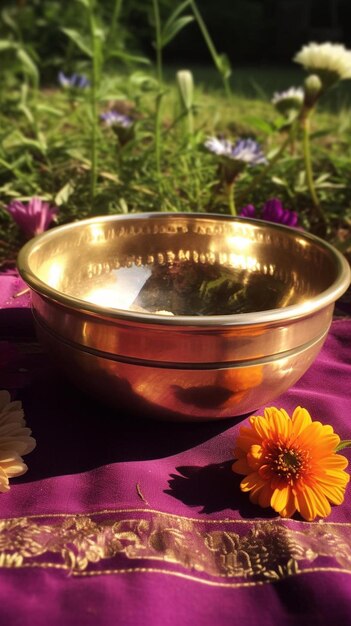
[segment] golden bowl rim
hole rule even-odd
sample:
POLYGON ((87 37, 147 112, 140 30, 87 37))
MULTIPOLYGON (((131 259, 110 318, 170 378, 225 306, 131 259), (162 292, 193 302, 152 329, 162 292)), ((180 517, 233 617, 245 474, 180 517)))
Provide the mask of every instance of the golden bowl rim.
POLYGON ((123 214, 103 215, 76 221, 55 227, 31 239, 20 249, 17 259, 17 266, 19 273, 23 279, 32 290, 46 297, 67 307, 94 315, 144 324, 202 327, 221 326, 250 326, 296 319, 310 315, 334 303, 347 289, 351 281, 351 271, 348 261, 334 246, 317 236, 302 230, 284 225, 252 218, 243 218, 239 216, 231 216, 214 213, 174 212, 141 212, 127 215, 123 214), (337 268, 337 277, 331 286, 327 289, 303 302, 279 308, 256 312, 222 315, 200 316, 191 315, 171 316, 152 313, 144 313, 102 306, 65 294, 49 286, 38 278, 30 269, 28 259, 33 250, 43 241, 53 239, 64 232, 86 225, 127 220, 151 219, 156 218, 161 219, 189 219, 193 218, 219 221, 238 222, 247 225, 254 223, 274 231, 289 233, 293 231, 301 237, 324 248, 335 259, 337 268))

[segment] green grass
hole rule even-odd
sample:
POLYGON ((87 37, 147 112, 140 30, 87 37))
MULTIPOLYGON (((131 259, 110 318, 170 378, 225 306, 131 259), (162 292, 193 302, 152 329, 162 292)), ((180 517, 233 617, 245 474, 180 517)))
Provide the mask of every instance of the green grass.
MULTIPOLYGON (((194 97, 194 133, 189 137, 182 117, 175 80, 176 71, 183 68, 167 66, 165 70, 165 79, 161 125, 161 178, 157 174, 155 163, 155 102, 159 87, 141 81, 141 72, 105 76, 100 89, 98 108, 100 112, 110 107, 130 112, 136 119, 134 138, 124 146, 120 146, 114 131, 97 124, 97 182, 96 195, 92 203, 90 190, 91 174, 91 136, 92 120, 88 92, 71 99, 56 86, 43 88, 37 93, 29 88, 28 94, 15 77, 8 78, 0 93, 0 262, 8 258, 14 258, 23 238, 5 209, 10 200, 16 198, 26 199, 37 195, 57 204, 60 209, 58 222, 62 223, 96 214, 159 210, 172 211, 228 212, 228 205, 220 179, 217 159, 202 148, 205 138, 210 135, 221 135, 234 141, 239 137, 252 137, 259 141, 270 159, 286 137, 286 133, 278 128, 282 121, 270 102, 273 93, 302 83, 305 74, 297 67, 281 68, 257 67, 234 68, 231 80, 232 97, 225 97, 219 76, 211 67, 192 67, 196 87, 194 97)), ((331 91, 320 103, 312 123, 312 145, 313 167, 319 198, 328 219, 328 229, 323 235, 347 250, 347 246, 338 239, 346 237, 351 219, 351 81, 346 81, 331 91)), ((236 182, 236 195, 242 198, 242 204, 252 203, 260 207, 269 197, 279 197, 287 208, 299 211, 301 224, 317 233, 318 227, 305 178, 299 133, 294 146, 287 149, 283 156, 256 188, 249 190, 256 171, 248 168, 236 182)))

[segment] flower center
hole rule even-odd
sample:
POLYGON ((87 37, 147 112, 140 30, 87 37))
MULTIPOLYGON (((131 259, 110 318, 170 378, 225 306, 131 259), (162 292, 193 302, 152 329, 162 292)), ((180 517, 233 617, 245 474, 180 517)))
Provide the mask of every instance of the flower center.
POLYGON ((302 476, 309 464, 308 453, 294 448, 290 448, 285 444, 279 442, 269 446, 266 455, 266 460, 272 471, 280 478, 284 478, 290 480, 296 480, 302 476))

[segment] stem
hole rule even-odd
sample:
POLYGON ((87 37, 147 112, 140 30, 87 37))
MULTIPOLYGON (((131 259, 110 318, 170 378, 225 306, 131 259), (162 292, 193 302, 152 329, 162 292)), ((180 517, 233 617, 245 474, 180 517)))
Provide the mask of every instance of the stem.
POLYGON ((190 0, 189 3, 193 11, 196 20, 203 36, 214 63, 222 78, 226 94, 229 98, 231 95, 231 91, 230 84, 228 78, 224 75, 220 65, 220 56, 217 52, 211 37, 204 21, 202 17, 196 4, 195 0, 190 0))
POLYGON ((326 218, 322 209, 319 202, 315 187, 313 178, 312 163, 310 145, 310 123, 309 112, 302 116, 303 142, 303 151, 306 176, 308 186, 311 197, 316 213, 321 220, 324 225, 326 225, 326 218))
POLYGON ((243 203, 245 196, 251 192, 264 178, 269 172, 280 158, 289 144, 291 140, 289 134, 274 156, 264 169, 263 169, 254 177, 249 185, 238 195, 237 200, 237 205, 239 206, 243 203))
POLYGON ((195 196, 196 200, 197 210, 201 210, 201 187, 199 178, 198 174, 199 168, 199 162, 197 158, 195 158, 194 169, 194 180, 195 196))
POLYGON ((346 448, 350 448, 351 446, 351 440, 342 440, 337 447, 336 446, 335 452, 337 452, 341 450, 346 448))
POLYGON ((226 186, 227 190, 228 202, 229 209, 232 216, 236 216, 237 214, 234 197, 234 183, 228 183, 226 186))
POLYGON ((291 156, 295 156, 296 150, 296 141, 297 127, 295 123, 291 124, 289 132, 290 142, 290 150, 291 156))
POLYGON ((156 49, 156 68, 159 91, 156 97, 155 126, 155 149, 156 169, 160 186, 161 178, 161 111, 163 94, 162 91, 163 81, 162 58, 161 24, 158 0, 153 0, 153 6, 155 23, 156 39, 155 45, 156 49))
POLYGON ((320 205, 316 191, 313 178, 312 163, 310 145, 310 115, 312 110, 303 113, 301 119, 303 134, 303 151, 306 175, 307 183, 316 215, 320 220, 324 235, 327 229, 327 219, 320 205))
POLYGON ((194 123, 193 112, 192 107, 191 107, 187 109, 186 113, 186 117, 187 131, 190 137, 192 137, 194 133, 194 123))
POLYGON ((156 169, 157 173, 160 178, 161 175, 161 123, 162 115, 161 117, 162 99, 162 93, 159 93, 156 98, 155 126, 155 147, 156 169))
POLYGON ((108 43, 112 41, 115 35, 117 25, 121 11, 123 0, 116 0, 114 6, 113 12, 111 20, 111 25, 108 34, 107 39, 108 43))
POLYGON ((97 173, 98 158, 97 155, 97 88, 99 76, 99 61, 98 56, 99 52, 96 40, 94 14, 94 0, 90 0, 89 7, 89 22, 92 51, 91 83, 90 100, 92 122, 91 137, 91 166, 90 189, 90 195, 91 209, 93 209, 94 201, 96 193, 97 173))

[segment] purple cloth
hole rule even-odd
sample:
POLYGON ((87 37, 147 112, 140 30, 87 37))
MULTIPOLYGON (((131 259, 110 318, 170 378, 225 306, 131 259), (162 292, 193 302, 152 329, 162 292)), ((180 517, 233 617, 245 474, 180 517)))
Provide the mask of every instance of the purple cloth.
MULTIPOLYGON (((255 507, 239 489, 240 477, 231 472, 232 452, 242 417, 219 423, 179 424, 147 421, 136 415, 120 414, 93 401, 69 384, 32 339, 27 341, 19 334, 0 343, 0 387, 9 389, 13 398, 22 400, 28 424, 37 440, 37 448, 25 458, 29 468, 28 474, 13 480, 10 492, 0 496, 0 614, 3 624, 18 626, 126 625, 131 626, 245 625, 249 626, 347 624, 351 621, 351 525, 350 485, 343 506, 333 507, 331 516, 322 522, 306 523, 297 516, 291 520, 280 520, 273 511, 255 507)), ((351 320, 334 320, 327 341, 315 363, 297 384, 273 403, 291 412, 297 404, 307 407, 313 418, 332 425, 342 439, 350 439, 351 320)))
POLYGON ((34 335, 34 330, 30 307, 30 295, 26 284, 15 269, 10 269, 0 275, 0 336, 20 335, 34 335))
POLYGON ((26 284, 15 269, 10 269, 0 275, 0 309, 5 310, 10 309, 12 315, 19 309, 28 309, 30 306, 30 294, 26 284))

